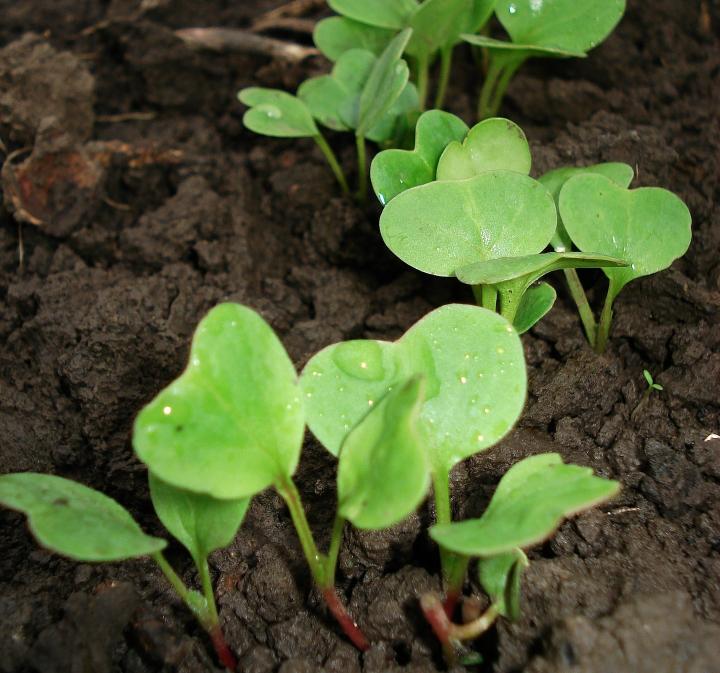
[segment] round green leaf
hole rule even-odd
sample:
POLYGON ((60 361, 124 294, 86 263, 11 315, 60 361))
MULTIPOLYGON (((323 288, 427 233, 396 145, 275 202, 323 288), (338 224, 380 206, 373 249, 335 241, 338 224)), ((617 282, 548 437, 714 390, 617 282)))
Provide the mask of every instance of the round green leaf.
POLYGON ((445 549, 469 556, 489 557, 511 552, 516 548, 527 548, 548 538, 565 518, 603 502, 614 496, 620 488, 620 483, 594 476, 590 468, 564 464, 559 454, 549 453, 529 457, 514 466, 503 476, 487 509, 481 518, 431 527, 431 537, 445 549))
POLYGON ((629 187, 634 177, 634 171, 632 167, 623 163, 614 163, 610 162, 583 167, 565 167, 553 170, 543 175, 539 180, 552 195, 558 208, 558 225, 556 233, 551 241, 551 246, 558 252, 570 251, 572 247, 572 242, 563 225, 559 212, 559 196, 562 188, 569 178, 582 174, 600 174, 610 179, 618 185, 625 188, 629 187))
POLYGON ((458 34, 463 31, 468 20, 468 13, 472 8, 473 0, 425 0, 411 17, 408 25, 413 29, 412 37, 406 48, 408 54, 417 58, 428 59, 443 46, 455 44, 458 34))
POLYGON ((466 17, 463 23, 463 28, 461 32, 466 33, 475 33, 485 26, 494 11, 497 0, 473 0, 470 4, 469 8, 466 12, 466 17))
POLYGON ((449 113, 438 110, 431 110, 422 114, 418 120, 415 133, 415 147, 413 151, 394 149, 382 151, 374 159, 371 166, 371 179, 374 190, 383 206, 400 193, 413 187, 432 182, 435 178, 437 163, 442 153, 450 142, 463 139, 468 131, 467 125, 459 118, 449 113))
POLYGON ((291 476, 298 463, 304 429, 304 412, 295 370, 284 348, 268 324, 254 311, 244 306, 228 303, 217 306, 200 322, 193 339, 189 363, 183 374, 166 388, 141 411, 135 423, 133 441, 136 453, 157 477, 175 486, 222 499, 239 499, 256 494, 277 480, 291 476))
POLYGON ((328 5, 337 13, 361 23, 384 28, 400 30, 407 26, 411 16, 418 8, 417 0, 328 0, 328 5))
POLYGON ((415 377, 387 394, 347 435, 340 451, 338 469, 338 505, 340 514, 358 528, 375 530, 389 527, 403 519, 416 509, 426 495, 430 480, 427 456, 416 426, 424 395, 424 385, 421 377, 415 377))
POLYGON ((337 61, 346 51, 357 48, 369 51, 377 56, 383 51, 394 35, 394 31, 362 23, 343 17, 336 16, 319 21, 314 29, 313 38, 316 46, 330 61, 337 61))
POLYGON ((631 265, 623 268, 605 268, 604 272, 610 278, 616 294, 629 282, 636 278, 652 274, 669 267, 673 261, 685 254, 691 242, 691 215, 683 201, 671 192, 660 188, 624 189, 602 175, 578 175, 568 180, 560 193, 560 211, 564 225, 571 239, 580 250, 615 256, 627 260, 631 265))
POLYGON ((0 479, 0 504, 24 513, 28 518, 29 528, 39 543, 50 550, 75 560, 85 562, 109 562, 150 555, 163 549, 167 545, 164 540, 144 534, 129 512, 114 500, 97 491, 70 480, 55 476, 28 472, 2 475, 0 479))
POLYGON ((328 347, 313 357, 306 366, 301 377, 310 429, 328 450, 336 456, 345 437, 375 404, 409 377, 423 375, 427 383, 426 398, 420 416, 419 427, 434 468, 447 470, 460 461, 497 443, 514 425, 524 406, 526 391, 526 375, 521 340, 506 320, 494 312, 474 306, 453 304, 436 309, 412 327, 395 343, 376 341, 350 341, 328 347))
POLYGON ((495 608, 501 616, 513 620, 519 619, 521 613, 520 608, 521 580, 524 569, 530 564, 527 557, 519 548, 508 553, 488 558, 480 559, 478 563, 478 578, 484 590, 490 598, 495 608))
POLYGON ((544 282, 527 289, 523 296, 516 315, 513 321, 513 325, 519 335, 525 333, 544 317, 552 308, 557 298, 557 294, 554 288, 547 283, 544 282))
POLYGON ((587 54, 557 47, 535 45, 527 43, 514 43, 482 35, 463 34, 460 39, 474 46, 489 50, 497 60, 503 54, 503 60, 508 64, 515 62, 521 64, 530 57, 556 57, 561 58, 566 57, 585 58, 587 54))
POLYGON ((211 552, 229 545, 234 538, 243 520, 251 500, 247 498, 236 500, 219 500, 210 496, 195 493, 175 487, 149 473, 150 493, 155 510, 159 518, 169 532, 186 547, 199 567, 211 552))
POLYGON ((474 263, 500 257, 510 257, 539 253, 546 247, 556 228, 557 217, 553 199, 543 186, 528 176, 508 171, 490 171, 467 180, 435 182, 411 189, 397 196, 383 210, 380 222, 381 234, 387 246, 401 259, 416 269, 439 276, 453 276, 458 269, 474 263))
POLYGON ((247 128, 259 134, 275 137, 313 137, 318 135, 319 131, 310 112, 304 103, 296 97, 283 91, 256 87, 244 89, 238 93, 239 100, 250 108, 243 117, 243 122, 247 128))
POLYGON ((457 180, 468 179, 486 171, 499 170, 507 170, 529 175, 532 159, 527 139, 521 128, 511 121, 503 118, 490 118, 479 123, 472 128, 462 143, 455 141, 448 144, 438 162, 436 180, 457 180))

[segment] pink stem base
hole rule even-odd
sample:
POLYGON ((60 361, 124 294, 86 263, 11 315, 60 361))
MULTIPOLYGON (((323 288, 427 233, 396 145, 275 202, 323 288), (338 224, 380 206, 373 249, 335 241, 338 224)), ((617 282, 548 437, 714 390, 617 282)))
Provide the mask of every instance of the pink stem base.
POLYGON ((345 634, 358 650, 364 652, 370 649, 370 644, 365 636, 340 600, 334 588, 330 587, 322 590, 323 597, 329 609, 345 634))
POLYGON ((237 669, 237 660, 229 648, 226 642, 220 626, 219 625, 214 627, 209 633, 213 645, 219 660, 228 670, 234 673, 237 669))

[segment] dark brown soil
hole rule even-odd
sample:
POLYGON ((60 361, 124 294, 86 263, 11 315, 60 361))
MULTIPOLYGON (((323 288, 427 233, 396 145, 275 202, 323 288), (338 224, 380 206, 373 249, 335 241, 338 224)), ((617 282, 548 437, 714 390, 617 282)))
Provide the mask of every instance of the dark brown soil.
MULTIPOLYGON (((0 0, 0 125, 8 153, 26 146, 3 169, 4 208, 0 216, 0 472, 32 469, 74 477, 115 497, 132 511, 150 533, 163 534, 150 506, 144 470, 132 454, 129 438, 133 414, 183 368, 191 332, 202 314, 220 300, 238 300, 259 309, 279 333, 299 367, 316 349, 348 337, 396 337, 425 312, 450 300, 471 301, 460 286, 409 271, 384 248, 377 232, 377 206, 361 209, 339 197, 331 175, 310 143, 266 140, 244 130, 235 91, 248 83, 292 88, 322 61, 287 67, 258 58, 190 52, 172 30, 197 25, 244 26, 278 1, 238 2, 174 0, 0 0), (116 117, 134 111, 152 113, 141 119, 116 117)), ((504 470, 525 455, 551 450, 623 482, 619 499, 564 525, 551 542, 533 550, 524 586, 523 617, 517 624, 502 623, 478 644, 487 661, 480 671, 500 673, 714 673, 720 672, 720 232, 718 195, 720 152, 720 7, 716 0, 630 0, 628 14, 614 35, 585 61, 533 62, 513 83, 503 112, 523 126, 533 142, 537 173, 562 164, 618 160, 637 166, 640 184, 670 187, 687 201, 694 216, 694 242, 687 256, 668 271, 633 284, 620 297, 610 352, 599 358, 584 344, 578 320, 564 295, 552 313, 525 338, 531 394, 520 426, 502 445, 460 467, 453 478, 456 515, 479 514, 504 470), (666 389, 639 409, 646 367, 666 389)), ((439 586, 436 553, 426 536, 428 509, 386 534, 349 533, 341 558, 340 588, 375 646, 362 657, 340 636, 312 589, 287 512, 276 494, 258 496, 235 543, 212 558, 225 632, 246 673, 438 671, 440 654, 418 616, 417 593, 439 586)), ((0 511, 0 672, 94 673, 215 670, 204 635, 149 561, 105 566, 78 565, 38 549, 17 514, 0 511)), ((321 541, 334 512, 333 460, 310 438, 297 479, 321 541)), ((453 88, 451 107, 469 120, 477 74, 467 57, 453 88)), ((173 546, 170 559, 194 582, 188 557, 173 546)), ((345 138, 332 138, 351 168, 352 146, 345 138)), ((597 302, 603 289, 602 276, 588 275, 597 302)))

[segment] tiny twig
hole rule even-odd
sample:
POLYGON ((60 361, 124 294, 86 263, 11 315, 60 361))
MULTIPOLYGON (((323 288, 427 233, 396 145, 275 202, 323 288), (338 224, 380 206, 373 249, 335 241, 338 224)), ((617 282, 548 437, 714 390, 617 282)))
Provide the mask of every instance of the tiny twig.
POLYGON ((296 18, 303 16, 308 13, 325 5, 325 0, 291 0, 286 3, 262 14, 254 20, 252 26, 253 30, 260 31, 272 27, 276 27, 278 22, 290 17, 296 18))
POLYGON ((190 48, 197 50, 208 50, 222 53, 227 52, 248 53, 298 62, 320 53, 317 49, 304 46, 258 35, 249 31, 227 28, 211 27, 209 28, 188 28, 179 30, 174 33, 190 48))
POLYGON ((284 18, 280 18, 272 22, 261 23, 256 25, 253 25, 251 29, 253 33, 258 33, 270 30, 286 30, 311 35, 317 23, 314 20, 301 18, 289 17, 284 18))
POLYGON ((96 121, 102 123, 112 123, 128 121, 150 121, 156 118, 157 114, 154 112, 128 112, 126 113, 122 113, 96 116, 96 121))

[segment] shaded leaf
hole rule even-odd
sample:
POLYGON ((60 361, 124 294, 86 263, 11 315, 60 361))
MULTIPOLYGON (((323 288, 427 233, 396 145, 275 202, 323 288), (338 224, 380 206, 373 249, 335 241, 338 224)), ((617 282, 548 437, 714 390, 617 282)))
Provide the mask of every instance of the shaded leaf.
POLYGON ((304 409, 294 367, 281 343, 268 324, 254 311, 238 304, 226 303, 215 307, 199 324, 193 339, 189 364, 183 373, 142 410, 135 422, 133 442, 137 454, 157 477, 175 486, 222 499, 239 499, 256 494, 279 479, 291 476, 297 466, 304 430, 304 409))
POLYGON ((457 40, 458 35, 463 31, 468 20, 468 12, 473 9, 473 0, 425 0, 412 15, 408 25, 413 31, 412 37, 406 48, 408 54, 417 58, 428 59, 443 46, 454 44, 457 40))
POLYGON ((274 137, 314 137, 320 133, 307 106, 295 96, 279 90, 252 87, 244 89, 238 93, 239 100, 251 108, 244 114, 243 122, 246 127, 256 133, 274 137))
POLYGON ((314 42, 319 50, 331 61, 337 61, 343 53, 352 49, 363 49, 379 56, 395 34, 393 30, 381 28, 362 23, 340 16, 336 16, 321 20, 317 23, 313 35, 314 42))
POLYGON ((549 453, 526 458, 514 466, 503 476, 489 505, 482 517, 455 523, 433 526, 430 531, 433 539, 444 548, 469 556, 489 557, 510 552, 517 548, 527 548, 548 538, 559 525, 563 519, 607 500, 617 493, 620 487, 619 483, 594 476, 590 468, 564 464, 559 454, 549 453))
POLYGON ((513 326, 519 334, 523 334, 529 330, 551 310, 557 297, 556 289, 544 282, 527 289, 523 296, 519 307, 513 322, 513 326))
POLYGON ((513 621, 519 619, 521 614, 520 605, 521 581, 524 570, 529 564, 527 557, 519 548, 508 553, 478 560, 478 578, 484 590, 490 598, 495 608, 500 615, 513 621))
POLYGON ((416 11, 419 5, 415 0, 328 0, 328 5, 337 13, 361 23, 384 28, 400 30, 406 27, 412 14, 416 11))
POLYGON ((129 512, 114 500, 101 493, 76 482, 52 475, 28 472, 0 475, 0 504, 27 514, 30 529, 39 543, 50 550, 75 560, 86 562, 109 562, 150 555, 163 549, 166 545, 165 540, 145 535, 129 512))

